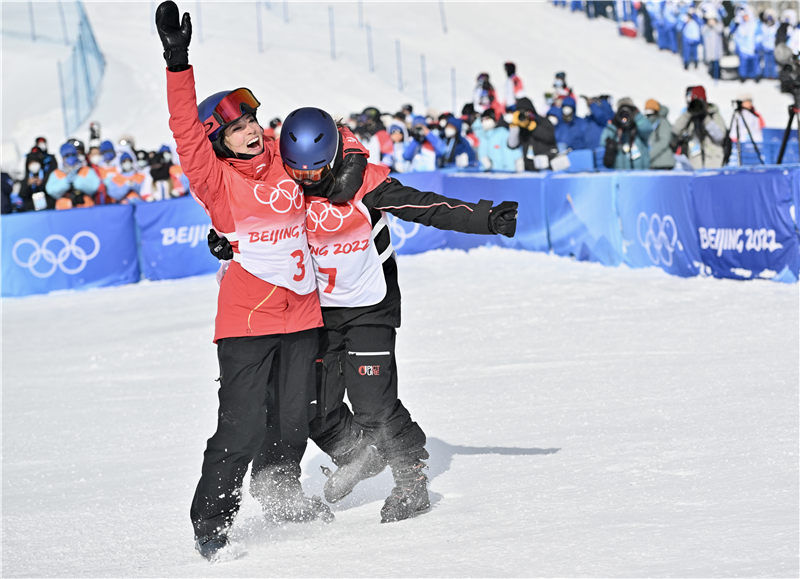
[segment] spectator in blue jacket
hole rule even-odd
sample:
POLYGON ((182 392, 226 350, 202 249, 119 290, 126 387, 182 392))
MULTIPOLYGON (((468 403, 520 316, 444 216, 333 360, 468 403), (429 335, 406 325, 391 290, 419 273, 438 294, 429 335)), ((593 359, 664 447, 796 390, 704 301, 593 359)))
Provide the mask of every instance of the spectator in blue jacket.
POLYGON ((48 178, 45 187, 46 193, 56 200, 55 209, 69 209, 75 207, 89 207, 95 204, 93 198, 101 184, 100 178, 92 168, 85 166, 78 150, 72 142, 68 141, 60 147, 60 154, 62 158, 62 166, 51 173, 48 178))
POLYGON ((604 167, 616 169, 649 169, 650 163, 648 141, 652 128, 650 121, 637 109, 630 98, 626 97, 619 100, 617 111, 612 122, 602 131, 600 145, 605 147, 603 161, 604 167))
POLYGON ((755 79, 760 77, 761 72, 759 66, 757 33, 758 35, 758 23, 750 6, 745 5, 737 8, 737 15, 735 23, 731 26, 731 30, 739 59, 739 77, 742 82, 747 79, 755 79))
POLYGON ((575 114, 576 104, 575 100, 571 97, 567 97, 563 99, 560 109, 559 119, 554 123, 555 127, 555 136, 560 152, 572 150, 585 149, 592 149, 596 141, 591 142, 587 141, 587 120, 575 114))
POLYGON ((590 111, 588 115, 584 117, 586 121, 585 132, 585 137, 587 145, 591 148, 595 147, 600 141, 600 136, 603 130, 614 117, 615 113, 607 95, 600 95, 596 97, 587 97, 583 96, 590 111))
POLYGON ((521 166, 521 149, 510 149, 507 144, 509 131, 507 126, 498 126, 493 109, 489 109, 473 122, 472 127, 474 133, 479 140, 478 150, 477 154, 481 170, 486 171, 498 171, 513 172, 518 170, 521 166))
POLYGON ((698 47, 702 40, 702 32, 703 22, 697 14, 694 9, 689 9, 682 17, 681 33, 682 35, 682 56, 684 69, 687 70, 691 64, 697 69, 698 63, 698 47))
POLYGON ((437 157, 437 166, 441 168, 450 168, 454 167, 458 168, 477 167, 478 162, 476 153, 471 144, 461 132, 463 122, 451 115, 447 118, 444 130, 444 152, 437 157))
POLYGON ((408 163, 407 167, 409 171, 434 171, 437 167, 437 158, 445 152, 444 143, 438 135, 436 130, 431 130, 424 117, 417 115, 412 118, 412 125, 409 134, 409 138, 403 154, 403 159, 408 163))

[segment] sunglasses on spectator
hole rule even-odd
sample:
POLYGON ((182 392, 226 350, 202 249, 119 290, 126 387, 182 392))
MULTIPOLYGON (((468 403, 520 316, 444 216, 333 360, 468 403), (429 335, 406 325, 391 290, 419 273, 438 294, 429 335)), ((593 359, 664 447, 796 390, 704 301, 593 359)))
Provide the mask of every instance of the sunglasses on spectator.
POLYGON ((236 120, 246 113, 255 113, 260 104, 250 90, 246 88, 239 88, 226 95, 217 105, 210 116, 204 120, 204 126, 206 135, 212 134, 219 128, 236 120))

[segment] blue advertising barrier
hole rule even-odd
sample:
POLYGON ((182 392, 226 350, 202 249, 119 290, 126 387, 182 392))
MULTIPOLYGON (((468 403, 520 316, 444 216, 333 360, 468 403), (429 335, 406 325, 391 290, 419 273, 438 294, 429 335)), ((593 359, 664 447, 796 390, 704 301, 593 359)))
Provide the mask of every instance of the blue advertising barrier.
POLYGON ((485 245, 493 245, 535 251, 548 251, 549 245, 544 200, 545 184, 548 178, 543 173, 525 176, 512 174, 488 174, 479 176, 474 174, 451 174, 444 180, 442 195, 474 202, 485 199, 495 204, 505 201, 514 201, 519 202, 517 232, 514 238, 499 236, 471 235, 453 232, 448 232, 448 247, 464 249, 485 245))
POLYGON ((714 276, 738 279, 773 278, 796 281, 800 262, 800 245, 798 241, 796 206, 792 187, 794 179, 790 171, 778 168, 730 171, 697 175, 691 182, 691 197, 693 204, 702 260, 714 276))
POLYGON ((617 173, 610 172, 601 174, 553 175, 547 180, 545 196, 545 205, 551 249, 558 255, 575 257, 579 260, 600 262, 605 265, 619 265, 622 261, 622 238, 617 218, 615 199, 615 192, 617 173))
POLYGON ((672 274, 686 277, 698 275, 702 265, 694 218, 694 210, 689 197, 692 174, 645 172, 626 172, 617 175, 617 207, 622 233, 623 262, 632 267, 646 267, 657 266, 672 274))
POLYGON ((135 215, 136 224, 139 231, 141 265, 143 277, 151 280, 172 279, 215 272, 219 266, 218 260, 213 257, 208 250, 206 238, 211 225, 210 218, 196 201, 190 195, 182 198, 137 205, 135 215))
MULTIPOLYGON (((517 233, 513 239, 497 236, 460 234, 389 218, 394 247, 401 255, 445 247, 464 249, 481 245, 495 245, 533 251, 544 251, 609 265, 627 264, 632 267, 656 266, 679 276, 708 275, 738 279, 768 278, 784 282, 797 282, 800 271, 800 234, 797 227, 800 204, 800 166, 746 168, 690 173, 664 172, 610 172, 590 174, 495 174, 440 172, 395 175, 403 184, 462 200, 519 201, 517 233)), ((207 250, 206 237, 211 220, 191 197, 160 202, 4 215, 2 219, 2 296, 21 296, 65 289, 97 287, 137 282, 141 277, 157 280, 211 273, 219 266, 207 250)))
POLYGON ((57 290, 109 286, 138 282, 140 277, 132 206, 119 205, 62 211, 47 211, 5 215, 2 219, 2 296, 20 296, 46 293, 57 290))

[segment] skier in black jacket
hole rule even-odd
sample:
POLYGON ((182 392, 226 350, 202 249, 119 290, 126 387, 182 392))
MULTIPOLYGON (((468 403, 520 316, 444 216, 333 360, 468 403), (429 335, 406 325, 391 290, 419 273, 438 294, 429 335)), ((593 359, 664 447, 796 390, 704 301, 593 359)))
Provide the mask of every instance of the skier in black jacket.
POLYGON ((317 413, 311 424, 311 438, 339 467, 325 483, 325 498, 333 503, 347 495, 360 480, 380 473, 388 462, 392 470, 396 485, 380 512, 382 523, 409 518, 429 507, 424 460, 428 458, 425 434, 398 398, 395 352, 396 328, 400 326, 400 293, 397 277, 397 264, 384 211, 405 220, 465 233, 515 235, 517 203, 505 201, 492 208, 490 200, 470 203, 407 187, 389 176, 389 168, 366 163, 366 157, 355 153, 364 148, 352 137, 341 137, 331 116, 319 109, 308 107, 291 112, 285 119, 280 138, 281 155, 288 174, 303 187, 306 198, 306 223, 325 325, 321 336, 317 413), (343 400, 345 390, 352 406, 352 413, 343 400))

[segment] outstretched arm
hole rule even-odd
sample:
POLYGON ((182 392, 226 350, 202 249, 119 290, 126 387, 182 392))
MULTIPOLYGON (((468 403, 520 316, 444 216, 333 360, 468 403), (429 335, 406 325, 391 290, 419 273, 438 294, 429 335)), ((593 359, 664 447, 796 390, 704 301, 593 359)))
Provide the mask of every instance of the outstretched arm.
POLYGON ((390 213, 401 219, 435 227, 444 230, 451 230, 476 234, 491 234, 498 233, 511 237, 515 233, 517 202, 504 202, 494 207, 491 201, 483 200, 473 203, 447 197, 431 192, 420 191, 412 187, 405 186, 394 178, 388 178, 363 197, 363 201, 369 208, 390 213))

